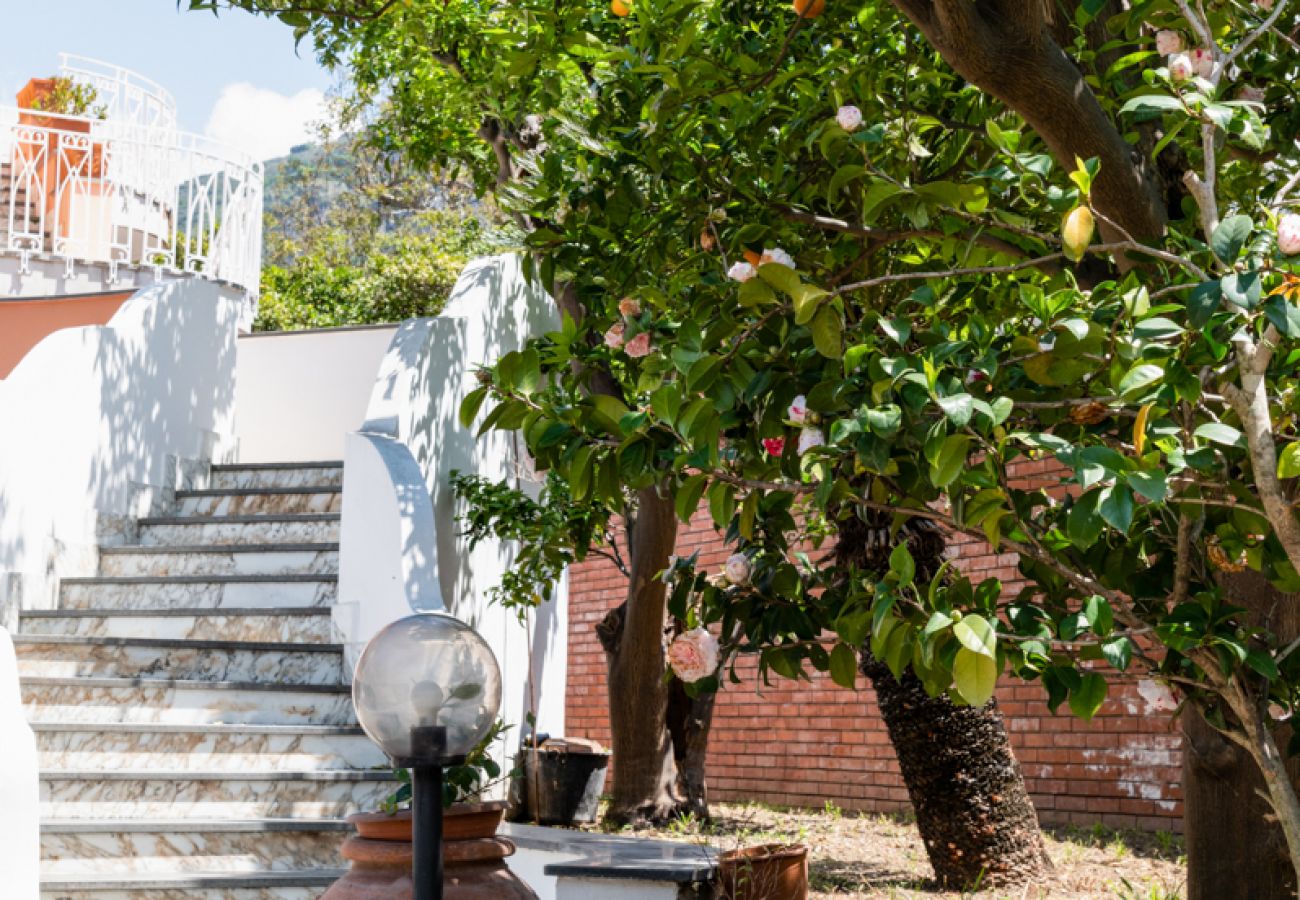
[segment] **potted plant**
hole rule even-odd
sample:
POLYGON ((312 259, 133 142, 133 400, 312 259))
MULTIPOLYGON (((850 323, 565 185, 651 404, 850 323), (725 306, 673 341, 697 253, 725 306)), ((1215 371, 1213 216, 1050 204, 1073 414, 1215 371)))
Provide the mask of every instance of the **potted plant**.
POLYGON ((722 900, 806 900, 809 891, 807 846, 802 844, 765 844, 724 851, 718 855, 718 875, 719 895, 722 900))
MULTIPOLYGON (((500 768, 488 751, 507 727, 500 719, 461 764, 444 770, 443 820, 444 900, 467 900, 490 897, 505 900, 535 900, 536 895, 506 867, 504 859, 516 851, 513 842, 495 835, 505 813, 506 801, 482 801, 483 794, 502 781, 500 768)), ((381 804, 379 812, 353 814, 348 820, 359 832, 345 841, 341 853, 352 865, 347 874, 330 888, 321 900, 409 900, 412 895, 411 871, 412 855, 411 783, 408 770, 396 769, 401 786, 381 804)))

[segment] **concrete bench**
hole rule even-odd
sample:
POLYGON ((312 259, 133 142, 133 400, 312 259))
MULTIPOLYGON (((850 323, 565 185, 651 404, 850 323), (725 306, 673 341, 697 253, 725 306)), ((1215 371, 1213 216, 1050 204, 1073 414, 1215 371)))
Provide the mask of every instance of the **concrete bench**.
POLYGON ((514 842, 519 850, 509 861, 510 868, 528 883, 543 900, 713 900, 717 858, 714 850, 706 846, 508 823, 499 832, 514 842))

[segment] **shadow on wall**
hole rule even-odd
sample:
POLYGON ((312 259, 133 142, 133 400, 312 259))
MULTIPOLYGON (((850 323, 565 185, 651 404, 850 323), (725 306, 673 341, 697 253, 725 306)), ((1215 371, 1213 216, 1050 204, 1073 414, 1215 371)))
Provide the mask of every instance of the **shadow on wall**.
MULTIPOLYGON (((563 599, 545 605, 534 617, 531 636, 510 612, 488 602, 488 594, 515 559, 515 546, 485 540, 471 551, 456 522, 457 508, 448 477, 455 470, 529 487, 520 469, 525 457, 517 436, 492 432, 477 439, 474 429, 460 426, 459 410, 462 399, 477 386, 477 369, 520 347, 528 338, 559 327, 554 303, 542 290, 527 283, 517 257, 503 256, 474 261, 462 274, 441 317, 404 322, 394 339, 374 387, 362 436, 376 449, 384 440, 401 445, 417 471, 427 498, 414 498, 397 487, 399 475, 390 467, 390 485, 365 488, 371 496, 385 489, 409 516, 409 502, 431 503, 436 534, 402 531, 400 544, 407 573, 423 572, 432 546, 438 581, 421 595, 385 601, 391 608, 379 617, 354 609, 335 617, 350 644, 362 644, 379 627, 413 609, 445 608, 479 630, 492 646, 502 666, 504 692, 503 715, 512 725, 521 723, 534 686, 549 678, 557 695, 563 692, 563 672, 554 672, 554 663, 565 664, 563 599), (532 649, 533 671, 524 664, 532 649)), ((353 473, 374 472, 370 462, 380 453, 351 442, 345 475, 340 597, 364 589, 358 568, 365 563, 375 572, 394 570, 363 559, 359 548, 372 544, 372 529, 386 527, 378 521, 363 524, 349 518, 358 485, 353 473)), ((554 730, 562 728, 562 696, 555 697, 554 730)), ((376 500, 370 515, 380 514, 383 505, 376 500)))
POLYGON ((235 335, 242 294, 207 281, 187 280, 151 287, 132 296, 106 326, 79 327, 55 332, 36 345, 0 385, 0 422, 9 423, 0 433, 0 601, 6 602, 5 621, 14 617, 16 604, 37 609, 53 605, 58 576, 93 574, 97 566, 97 546, 129 540, 135 517, 157 509, 208 460, 229 452, 234 384, 235 335))

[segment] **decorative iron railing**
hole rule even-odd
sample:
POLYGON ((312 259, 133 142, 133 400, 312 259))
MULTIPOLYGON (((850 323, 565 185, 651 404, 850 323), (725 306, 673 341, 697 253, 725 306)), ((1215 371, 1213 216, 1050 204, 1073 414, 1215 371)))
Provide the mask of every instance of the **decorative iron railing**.
POLYGON ((78 262, 107 263, 112 281, 120 265, 151 266, 161 271, 183 271, 236 284, 256 295, 260 273, 263 172, 261 163, 207 138, 178 131, 164 113, 171 99, 164 94, 153 112, 127 98, 120 118, 98 119, 0 107, 0 250, 18 254, 26 271, 35 255, 63 259, 70 273, 78 262))
POLYGON ((66 53, 60 53, 60 75, 94 88, 97 105, 103 108, 104 118, 117 124, 169 130, 175 130, 177 126, 176 103, 170 92, 154 81, 131 70, 95 59, 66 53))

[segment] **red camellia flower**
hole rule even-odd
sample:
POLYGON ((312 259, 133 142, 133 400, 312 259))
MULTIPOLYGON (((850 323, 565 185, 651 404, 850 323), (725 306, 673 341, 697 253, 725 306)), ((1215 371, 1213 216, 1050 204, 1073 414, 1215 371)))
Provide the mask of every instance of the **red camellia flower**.
POLYGON ((783 454, 785 442, 785 438, 780 437, 762 439, 761 443, 763 447, 771 456, 778 457, 783 454))

